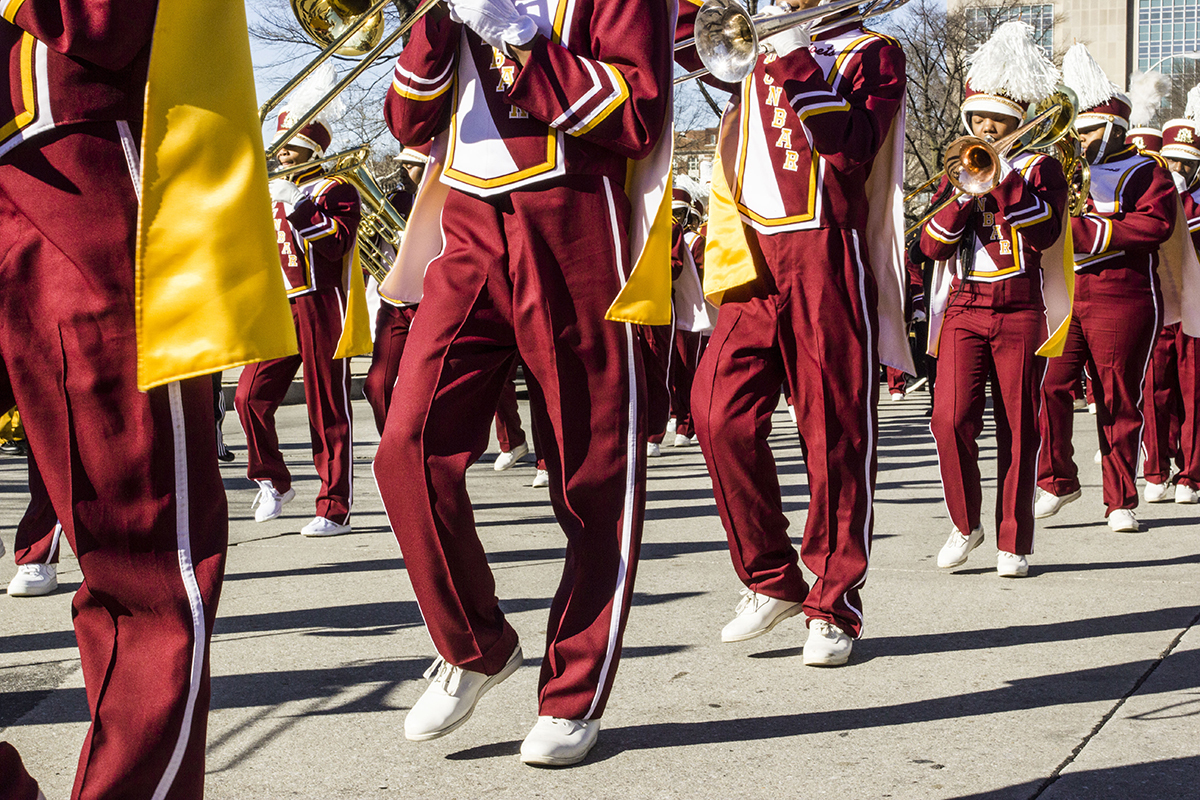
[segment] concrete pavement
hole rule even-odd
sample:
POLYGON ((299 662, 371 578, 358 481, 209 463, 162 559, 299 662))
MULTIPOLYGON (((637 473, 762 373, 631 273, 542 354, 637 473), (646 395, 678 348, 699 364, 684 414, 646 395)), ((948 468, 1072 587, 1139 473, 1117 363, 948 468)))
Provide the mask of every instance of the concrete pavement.
MULTIPOLYGON (((1084 497, 1040 525, 1029 578, 1004 581, 994 571, 994 442, 990 420, 983 437, 986 541, 959 570, 938 571, 934 557, 949 532, 923 394, 899 403, 882 402, 875 548, 864 599, 867 627, 847 667, 825 670, 802 667, 803 620, 794 618, 758 640, 722 645, 718 632, 731 615, 739 593, 699 448, 670 448, 650 463, 648 513, 635 603, 625 638, 625 653, 597 748, 586 764, 565 771, 521 766, 517 749, 536 716, 535 690, 547 609, 561 570, 562 541, 544 490, 530 488, 531 461, 500 474, 491 469, 496 447, 468 473, 477 518, 495 570, 502 605, 523 639, 526 665, 482 700, 470 722, 448 737, 421 744, 402 739, 403 716, 425 687, 420 675, 434 656, 369 471, 376 438, 365 403, 356 402, 356 501, 353 534, 328 540, 304 540, 296 531, 311 518, 315 490, 303 406, 285 406, 278 416, 298 494, 279 520, 254 524, 241 434, 232 412, 224 427, 239 461, 222 467, 230 497, 232 544, 214 646, 207 791, 208 798, 740 797, 1071 799, 1196 798, 1200 793, 1200 506, 1141 505, 1142 534, 1114 534, 1103 524, 1093 416, 1075 415, 1084 497)), ((16 744, 51 800, 67 797, 88 718, 70 619, 70 592, 80 581, 77 564, 67 557, 59 574, 65 588, 49 598, 0 598, 0 737, 16 744)), ((797 544, 807 502, 801 450, 782 410, 772 439, 797 544)), ((23 465, 0 458, 0 534, 11 551, 13 528, 25 501, 23 465)), ((9 554, 0 565, 2 586, 15 571, 9 554)))

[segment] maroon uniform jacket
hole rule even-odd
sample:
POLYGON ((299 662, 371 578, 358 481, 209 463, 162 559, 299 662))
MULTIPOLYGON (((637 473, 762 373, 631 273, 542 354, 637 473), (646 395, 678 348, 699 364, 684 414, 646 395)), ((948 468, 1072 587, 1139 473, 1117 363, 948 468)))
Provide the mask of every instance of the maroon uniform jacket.
MULTIPOLYGON (((758 60, 753 76, 738 86, 723 85, 735 93, 722 119, 722 166, 736 174, 730 189, 744 221, 762 233, 825 228, 865 230, 869 211, 865 188, 874 160, 905 100, 905 56, 895 39, 863 29, 857 21, 852 21, 817 36, 810 49, 799 49, 780 59, 772 53, 758 60)), ((697 7, 682 2, 675 40, 691 37, 697 7)), ((700 67, 693 48, 678 53, 680 64, 689 69, 700 67)))
POLYGON ((1200 187, 1183 193, 1181 197, 1191 239, 1194 247, 1200 254, 1200 187))
POLYGON ((23 141, 61 125, 85 122, 126 120, 137 123, 142 118, 151 39, 157 4, 151 0, 120 4, 95 0, 78 0, 69 3, 58 0, 26 0, 22 3, 7 2, 2 12, 7 23, 0 23, 0 45, 7 54, 9 65, 9 92, 0 103, 0 158, 23 141))
POLYGON ((359 195, 355 188, 341 179, 325 177, 320 166, 292 176, 307 196, 289 210, 281 203, 274 203, 275 223, 282 267, 289 298, 327 288, 344 287, 346 274, 351 265, 361 213, 359 195))
POLYGON ((1131 145, 1091 166, 1091 187, 1085 215, 1071 220, 1074 241, 1077 296, 1080 288, 1086 286, 1090 292, 1116 297, 1126 296, 1130 293, 1157 292, 1158 249, 1172 236, 1176 217, 1176 189, 1168 171, 1156 159, 1138 153, 1131 145))
POLYGON ((935 261, 956 261, 950 304, 990 308, 998 310, 1042 309, 1041 282, 1041 252, 1054 244, 1062 233, 1063 212, 1067 202, 1068 186, 1059 162, 1045 155, 1025 154, 1011 161, 1012 171, 992 192, 965 202, 952 203, 932 218, 922 230, 921 250, 935 261))
POLYGON ((660 44, 669 38, 669 10, 667 2, 627 2, 623 0, 553 0, 545 5, 523 4, 520 10, 534 18, 539 30, 524 68, 451 19, 440 6, 415 25, 411 40, 399 56, 384 113, 392 133, 403 144, 421 143, 449 130, 442 182, 479 198, 554 180, 563 175, 598 175, 625 185, 628 159, 644 159, 657 144, 671 95, 661 89, 670 86, 671 54, 660 44))

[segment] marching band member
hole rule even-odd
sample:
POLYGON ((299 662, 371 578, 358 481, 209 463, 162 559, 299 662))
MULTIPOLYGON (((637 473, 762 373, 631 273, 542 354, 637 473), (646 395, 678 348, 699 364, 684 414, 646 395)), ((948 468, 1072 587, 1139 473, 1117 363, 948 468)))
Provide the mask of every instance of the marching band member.
MULTIPOLYGON (((866 579, 873 523, 880 347, 886 345, 895 365, 913 371, 903 323, 902 240, 894 203, 899 184, 899 150, 905 87, 905 54, 893 39, 864 29, 856 9, 838 15, 837 24, 812 42, 804 26, 794 27, 766 39, 767 51, 735 92, 722 120, 709 209, 709 236, 705 259, 705 294, 719 306, 717 324, 698 370, 692 396, 693 414, 737 575, 745 587, 733 620, 722 629, 722 641, 740 641, 764 634, 781 621, 802 611, 809 620, 803 655, 805 665, 834 666, 846 663, 863 624, 859 590, 866 579), (781 384, 787 383, 793 397, 811 497, 800 555, 817 579, 810 589, 797 566, 768 437, 781 384)), ((690 36, 696 6, 684 5, 677 39, 690 36)), ((816 0, 788 0, 775 11, 816 6, 816 0)), ((682 66, 690 68, 691 51, 680 51, 682 66)))
MULTIPOLYGON (((984 539, 978 441, 990 381, 997 440, 997 497, 996 501, 997 573, 1003 577, 1024 577, 1028 571, 1027 556, 1033 552, 1036 463, 1040 385, 1047 361, 1039 348, 1066 318, 1066 310, 1043 298, 1042 284, 1058 279, 1060 300, 1066 300, 1063 230, 1069 188, 1060 163, 1046 155, 1025 152, 1010 159, 1001 153, 998 184, 985 195, 962 197, 936 214, 922 229, 921 250, 939 263, 932 292, 929 352, 938 356, 937 397, 931 420, 947 507, 954 527, 936 560, 939 568, 959 567, 984 539)), ((1061 76, 1034 40, 1032 26, 1015 20, 1002 25, 972 55, 961 120, 971 134, 992 142, 1019 128, 1027 107, 1053 94, 1061 76)), ((935 194, 944 195, 949 180, 935 194)))
MULTIPOLYGON (((691 405, 691 393, 704 341, 711 332, 716 310, 705 304, 703 319, 697 323, 694 313, 688 318, 686 311, 676 330, 670 379, 671 391, 671 415, 675 420, 673 446, 688 446, 693 443, 694 427, 691 405)), ((673 213, 679 222, 679 236, 674 241, 672 257, 680 262, 680 276, 675 281, 677 296, 677 306, 684 302, 691 304, 704 302, 702 297, 692 298, 686 288, 693 285, 702 293, 704 238, 700 231, 704 221, 703 188, 686 174, 677 177, 672 202, 673 213)))
MULTIPOLYGON (((588 4, 514 5, 511 0, 449 0, 420 19, 398 61, 384 111, 390 129, 403 144, 435 138, 433 171, 415 205, 399 259, 383 289, 423 276, 421 315, 409 336, 399 378, 405 390, 394 397, 375 463, 376 479, 438 657, 428 674, 434 679, 404 720, 406 738, 423 741, 449 734, 468 719, 480 695, 512 674, 524 660, 516 632, 498 606, 492 573, 473 520, 464 474, 485 450, 496 401, 518 355, 524 364, 538 444, 548 466, 552 505, 567 537, 565 571, 551 607, 538 690, 538 720, 520 748, 522 762, 563 766, 583 760, 594 744, 619 661, 635 572, 643 519, 646 436, 641 360, 632 322, 669 322, 669 265, 665 246, 653 261, 639 262, 642 214, 668 204, 671 76, 669 40, 675 5, 664 0, 595 0, 588 4), (655 268, 654 290, 645 316, 620 310, 643 289, 646 264, 655 268), (634 188, 642 169, 649 169, 654 194, 634 188)), ((669 235, 652 225, 656 242, 669 235)))
MULTIPOLYGON (((1147 394, 1155 400, 1154 414, 1147 414, 1143 473, 1147 482, 1144 493, 1147 502, 1173 501, 1180 504, 1194 504, 1200 500, 1200 428, 1197 418, 1200 407, 1200 370, 1197 340, 1183 332, 1181 323, 1163 326, 1147 376, 1147 394), (1180 467, 1172 493, 1170 484, 1170 457, 1173 452, 1180 467)), ((1193 248, 1200 250, 1200 126, 1196 119, 1200 112, 1200 90, 1192 88, 1185 118, 1172 120, 1165 124, 1160 152, 1172 174, 1180 194, 1193 248)))
POLYGON ((28 457, 28 484, 30 500, 26 510, 16 529, 14 554, 18 572, 10 581, 7 590, 8 596, 19 597, 42 596, 54 592, 58 586, 57 574, 61 545, 62 528, 52 504, 44 481, 33 454, 28 457))
MULTIPOLYGON (((301 353, 245 366, 240 376, 234 402, 247 440, 247 476, 261 487, 253 503, 257 523, 275 519, 295 495, 291 475, 281 455, 274 416, 301 365, 314 462, 320 480, 315 517, 299 531, 309 538, 349 533, 353 486, 352 420, 349 359, 339 355, 345 337, 353 331, 354 320, 347 315, 357 265, 354 260, 361 209, 358 191, 342 178, 326 176, 323 164, 314 164, 285 178, 275 178, 270 184, 281 264, 301 353)), ((279 152, 279 163, 285 168, 301 165, 325 155, 332 141, 328 110, 295 134, 279 152)), ((337 76, 319 75, 294 93, 288 109, 278 115, 277 137, 289 130, 289 118, 308 105, 309 95, 319 97, 337 76)))
POLYGON ((1163 303, 1158 272, 1161 248, 1171 237, 1176 218, 1177 193, 1168 171, 1153 158, 1140 154, 1124 140, 1131 106, 1126 96, 1110 82, 1083 44, 1075 44, 1064 59, 1064 82, 1078 94, 1081 110, 1077 125, 1092 177, 1086 212, 1071 221, 1075 255, 1074 314, 1061 358, 1051 359, 1044 381, 1038 483, 1043 492, 1035 504, 1035 518, 1048 518, 1081 496, 1071 440, 1073 424, 1071 391, 1085 366, 1093 379, 1103 473, 1103 496, 1109 528, 1120 533, 1140 530, 1133 511, 1138 501, 1135 476, 1143 423, 1143 389, 1148 361, 1162 323, 1163 303))

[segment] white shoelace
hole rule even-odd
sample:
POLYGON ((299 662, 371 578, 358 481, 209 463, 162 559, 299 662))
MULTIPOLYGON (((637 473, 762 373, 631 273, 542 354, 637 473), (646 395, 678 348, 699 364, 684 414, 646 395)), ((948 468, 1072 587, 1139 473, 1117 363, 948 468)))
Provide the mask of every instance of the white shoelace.
POLYGON ((276 499, 277 493, 270 487, 266 485, 260 484, 260 488, 251 506, 251 511, 259 506, 264 505, 276 499))
POLYGON ((735 608, 735 615, 741 614, 744 610, 756 611, 762 603, 765 598, 748 588, 743 588, 740 592, 741 598, 735 608))
POLYGON ((440 685, 441 690, 447 694, 452 695, 457 689, 462 669, 450 664, 443 658, 439 656, 424 673, 423 677, 427 679, 432 678, 432 685, 440 685), (450 687, 453 682, 453 688, 450 687))

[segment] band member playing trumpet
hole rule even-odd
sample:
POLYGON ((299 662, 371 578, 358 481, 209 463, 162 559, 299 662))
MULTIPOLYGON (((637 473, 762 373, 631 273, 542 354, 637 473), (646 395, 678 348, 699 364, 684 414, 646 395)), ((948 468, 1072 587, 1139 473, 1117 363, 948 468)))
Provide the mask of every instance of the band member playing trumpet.
MULTIPOLYGON (((361 211, 358 190, 340 178, 326 176, 323 165, 314 164, 287 177, 270 181, 281 264, 300 347, 300 354, 249 365, 241 372, 234 402, 246 436, 248 460, 247 476, 261 487, 254 503, 256 521, 263 522, 281 516, 283 505, 295 497, 291 475, 280 451, 274 416, 298 370, 303 365, 303 384, 308 412, 314 464, 320 480, 315 517, 299 531, 310 538, 349 533, 353 483, 352 429, 349 358, 337 358, 339 343, 349 327, 347 315, 350 277, 361 211)), ((300 166, 326 153, 333 139, 329 123, 319 118, 298 131, 278 153, 282 167, 300 166)), ((301 109, 308 94, 319 95, 320 89, 301 87, 290 107, 301 109)), ((290 110, 278 117, 278 134, 288 131, 290 110)))
MULTIPOLYGON (((1003 577, 1024 577, 1028 571, 1027 556, 1033 552, 1036 463, 1040 385, 1047 360, 1037 353, 1049 332, 1042 286, 1047 277, 1063 282, 1063 225, 1069 189, 1060 163, 1047 155, 1024 152, 1011 158, 999 153, 997 184, 984 195, 962 197, 936 214, 922 230, 921 250, 938 263, 931 298, 930 353, 938 356, 937 397, 931 421, 946 502, 954 528, 938 555, 939 568, 957 568, 986 537, 981 517, 982 494, 977 439, 982 430, 987 390, 990 382, 997 439, 997 497, 996 501, 997 573, 1003 577)), ((972 54, 962 118, 970 134, 994 142, 1017 129, 1028 106, 1052 95, 1060 75, 1035 41, 1029 24, 1014 20, 1003 25, 972 54)), ((936 194, 946 196, 948 178, 936 194)))
MULTIPOLYGON (((805 665, 834 666, 846 663, 863 623, 859 590, 866 580, 873 521, 881 316, 892 320, 888 344, 911 364, 902 318, 902 247, 896 219, 873 216, 888 209, 899 184, 895 122, 902 112, 906 80, 904 52, 893 39, 864 29, 856 10, 840 16, 812 41, 804 25, 790 28, 765 39, 766 50, 740 85, 725 84, 734 94, 723 118, 709 211, 709 245, 705 255, 705 293, 720 304, 718 321, 695 378, 691 406, 737 575, 745 587, 733 619, 721 632, 723 642, 741 641, 764 634, 784 619, 804 612, 809 625, 803 656, 805 665), (788 532, 775 465, 767 440, 780 386, 786 381, 793 396, 811 496, 800 556, 817 578, 811 589, 803 579, 788 532), (890 274, 892 301, 880 303, 882 273, 890 274)), ((678 38, 690 36, 697 8, 683 3, 678 38)), ((791 1, 771 8, 777 13, 818 5, 814 0, 791 1)), ((682 49, 678 58, 691 69, 692 51, 682 49)))
MULTIPOLYGON (((410 263, 422 278, 421 310, 408 338, 398 380, 405 390, 394 395, 375 463, 376 480, 437 654, 430 685, 405 718, 405 736, 429 741, 464 724, 481 695, 517 670, 523 659, 516 632, 499 608, 494 580, 472 516, 465 471, 486 449, 497 400, 518 355, 524 366, 540 454, 547 460, 552 505, 567 537, 564 575, 550 609, 538 688, 538 720, 520 748, 524 763, 565 766, 583 760, 594 745, 621 654, 622 636, 630 605, 643 518, 646 439, 642 365, 631 322, 606 319, 621 288, 642 286, 632 220, 640 218, 645 194, 632 188, 643 167, 660 164, 659 198, 667 192, 669 157, 671 87, 670 35, 674 4, 663 0, 594 0, 589 3, 449 0, 420 19, 397 63, 384 111, 391 131, 405 145, 434 138, 431 171, 415 204, 399 261, 383 288, 405 281, 410 263), (416 227, 428 211, 433 224, 416 227)), ((648 321, 669 321, 669 295, 658 292, 648 321)), ((656 266, 669 271, 664 247, 656 266)))
POLYGON ((1171 238, 1176 218, 1177 193, 1169 172, 1150 156, 1142 155, 1124 141, 1132 104, 1108 79, 1083 44, 1075 44, 1064 59, 1064 82, 1077 93, 1082 111, 1076 121, 1085 156, 1090 165, 1091 185, 1085 213, 1071 220, 1075 255, 1074 312, 1061 358, 1051 359, 1044 382, 1038 484, 1044 493, 1036 500, 1035 518, 1048 518, 1081 496, 1077 468, 1072 457, 1073 400, 1070 393, 1085 367, 1093 379, 1103 476, 1103 496, 1108 524, 1113 531, 1134 532, 1140 529, 1133 512, 1138 502, 1135 475, 1143 424, 1143 388, 1149 357, 1162 324, 1163 304, 1158 275, 1161 247, 1171 238))

